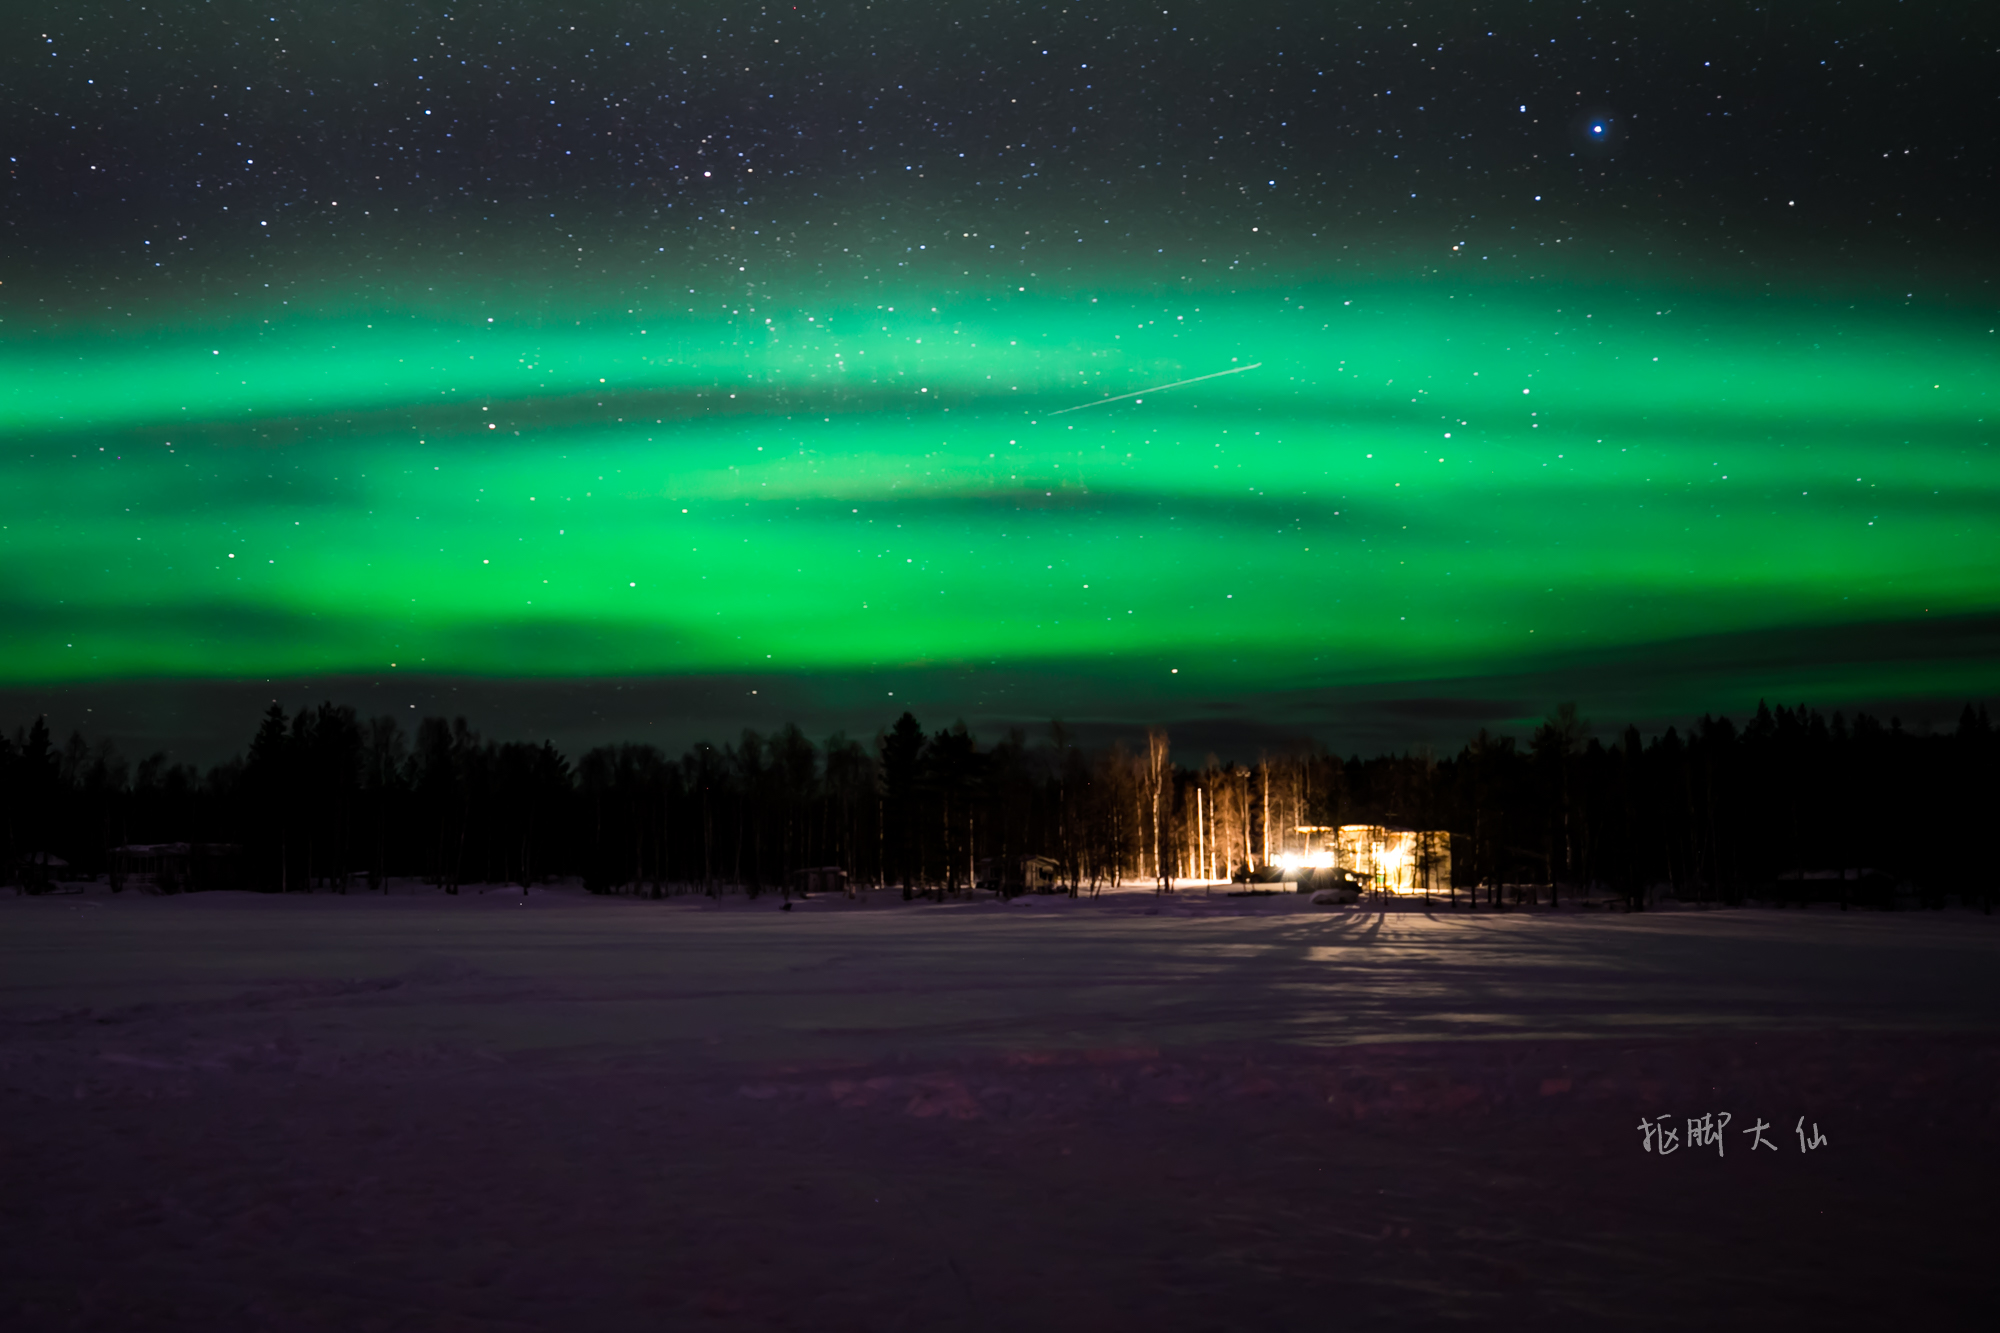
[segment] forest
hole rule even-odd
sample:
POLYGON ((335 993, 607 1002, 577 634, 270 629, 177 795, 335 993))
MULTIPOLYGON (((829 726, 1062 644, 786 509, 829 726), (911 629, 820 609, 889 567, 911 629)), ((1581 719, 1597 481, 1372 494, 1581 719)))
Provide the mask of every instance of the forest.
POLYGON ((1046 858, 1062 891, 1078 894, 1109 883, 1263 878, 1305 827, 1374 824, 1450 833, 1450 902, 1504 906, 1583 892, 1641 907, 1661 896, 1725 903, 1847 882, 1826 872, 1855 870, 1941 905, 1947 891, 1990 908, 1994 869, 1985 847, 2000 794, 1995 734, 1984 707, 1966 706, 1954 730, 1907 731, 1899 720, 1761 704, 1741 726, 1716 715, 1645 738, 1632 726, 1605 736, 1563 704, 1522 740, 1480 732, 1456 752, 1340 757, 1310 743, 1248 761, 1176 756, 1164 730, 1096 748, 1079 746, 1060 723, 983 743, 960 723, 930 732, 907 712, 869 740, 837 734, 817 743, 794 726, 669 755, 649 744, 602 745, 572 760, 547 743, 487 740, 463 718, 424 718, 415 729, 329 702, 289 715, 274 703, 238 758, 203 771, 156 754, 135 762, 78 734, 58 744, 41 718, 0 739, 0 876, 27 890, 115 873, 119 848, 185 842, 201 853, 180 888, 361 892, 416 878, 442 889, 577 878, 592 892, 646 895, 792 892, 803 869, 838 866, 853 883, 939 896, 1010 887, 1024 858, 1046 858))

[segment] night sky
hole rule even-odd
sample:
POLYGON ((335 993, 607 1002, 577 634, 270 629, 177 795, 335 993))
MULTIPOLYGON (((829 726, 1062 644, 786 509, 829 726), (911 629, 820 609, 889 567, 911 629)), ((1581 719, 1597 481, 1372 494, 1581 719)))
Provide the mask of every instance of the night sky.
POLYGON ((906 707, 986 733, 1056 717, 1103 734, 1160 721, 1225 752, 1306 734, 1345 748, 1456 742, 1477 724, 1513 730, 1568 698, 1609 725, 1791 701, 1942 719, 2000 689, 2000 461, 1994 457, 1997 14, 1971 5, 1146 4, 1142 5, 53 5, 24 8, 0 59, 7 179, 0 245, 0 705, 201 759, 240 747, 263 704, 335 698, 373 712, 466 712, 492 734, 686 742, 786 720, 869 733, 906 707))

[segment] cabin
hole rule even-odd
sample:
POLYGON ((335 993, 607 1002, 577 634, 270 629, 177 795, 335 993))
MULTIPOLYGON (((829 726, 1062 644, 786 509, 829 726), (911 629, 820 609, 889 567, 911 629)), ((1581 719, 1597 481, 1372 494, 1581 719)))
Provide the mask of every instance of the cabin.
POLYGON ((1448 831, 1410 829, 1383 825, 1353 824, 1340 826, 1302 826, 1295 831, 1305 836, 1304 852, 1287 856, 1288 870, 1296 872, 1303 890, 1324 876, 1329 886, 1336 880, 1357 883, 1366 889, 1393 894, 1445 893, 1451 886, 1451 835, 1448 831))
POLYGON ((1375 825, 1346 825, 1338 830, 1339 864, 1375 889, 1394 894, 1447 892, 1451 885, 1450 833, 1442 831, 1430 831, 1375 825))
POLYGON ((982 860, 977 867, 978 887, 992 892, 1008 894, 1057 892, 1061 890, 1059 863, 1053 858, 1042 856, 1022 856, 1011 858, 982 860))
POLYGON ((18 881, 24 889, 30 892, 46 892, 67 877, 71 864, 65 859, 45 851, 27 853, 18 864, 18 881))
POLYGON ((114 892, 128 887, 155 893, 173 893, 241 887, 241 848, 233 844, 175 842, 154 844, 132 844, 110 848, 108 855, 109 879, 114 892))
POLYGON ((1914 897, 1914 891, 1891 875, 1871 867, 1839 869, 1789 869, 1778 874, 1770 894, 1780 906, 1792 903, 1804 906, 1812 902, 1836 902, 1843 907, 1852 906, 1894 908, 1902 898, 1914 897))
POLYGON ((792 892, 801 896, 817 893, 847 893, 852 896, 848 874, 845 869, 837 866, 823 866, 793 870, 790 876, 790 887, 792 892))

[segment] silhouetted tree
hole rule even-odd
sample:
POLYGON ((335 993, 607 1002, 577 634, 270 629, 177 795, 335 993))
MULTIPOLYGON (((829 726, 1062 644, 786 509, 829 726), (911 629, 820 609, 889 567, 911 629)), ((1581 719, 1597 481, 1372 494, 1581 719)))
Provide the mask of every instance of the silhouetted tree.
POLYGON ((913 893, 913 875, 920 883, 922 875, 918 834, 919 802, 925 744, 924 732, 912 714, 906 711, 878 741, 881 778, 888 828, 886 853, 895 878, 899 879, 906 899, 913 893))
POLYGON ((1453 888, 1498 906, 1504 884, 1605 885, 1631 909, 1644 908, 1655 885, 1689 900, 1734 903, 1758 895, 1786 904, 1890 902, 1885 885, 1911 884, 1934 909, 1953 891, 1990 911, 1994 876, 1983 834, 2000 787, 2000 747, 1984 706, 1966 705, 1955 727, 1936 731, 1796 705, 1761 703, 1740 728, 1717 715, 1647 738, 1630 726, 1603 745, 1567 704, 1537 727, 1524 754, 1511 738, 1480 732, 1454 757, 1399 753, 1342 760, 1308 745, 1269 753, 1255 766, 1209 760, 1198 773, 1173 766, 1162 734, 1136 755, 1119 741, 1086 751, 1056 724, 1045 746, 1014 733, 985 749, 961 723, 929 735, 906 712, 868 748, 838 734, 818 748, 793 726, 723 748, 699 743, 675 761, 648 745, 598 746, 572 767, 550 743, 484 742, 463 719, 423 718, 412 739, 394 716, 362 720, 331 701, 291 714, 275 703, 262 716, 242 757, 201 772, 160 752, 131 765, 106 740, 78 734, 58 748, 41 718, 0 741, 0 868, 13 883, 32 883, 52 868, 29 860, 56 856, 82 875, 103 870, 111 848, 133 842, 240 843, 243 884, 275 891, 417 874, 453 893, 462 886, 580 874, 596 892, 719 892, 732 883, 751 894, 807 865, 840 864, 854 881, 957 892, 979 882, 982 861, 1005 890, 1023 856, 1052 855, 1070 892, 1147 875, 1161 888, 1207 864, 1240 876, 1294 845, 1297 827, 1384 822, 1452 832, 1453 888))

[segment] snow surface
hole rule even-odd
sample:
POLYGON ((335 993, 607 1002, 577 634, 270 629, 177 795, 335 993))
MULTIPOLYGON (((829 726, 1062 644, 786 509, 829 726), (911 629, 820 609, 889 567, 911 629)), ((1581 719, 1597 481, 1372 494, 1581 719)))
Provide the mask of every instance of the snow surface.
POLYGON ((1301 1328, 1444 1323, 1741 1327, 1948 1315, 1976 1295, 1992 1174, 1986 1124, 2000 1105, 2000 926, 1980 914, 1807 911, 1386 911, 1194 892, 905 905, 898 897, 644 901, 513 890, 443 894, 0 897, 0 1191, 11 1239, 0 1251, 0 1325, 10 1329, 1301 1328), (1770 1122, 1778 1152, 1642 1154, 1637 1120, 1714 1111, 1770 1122), (1791 1126, 1802 1114, 1830 1143, 1802 1154, 1791 1126))

